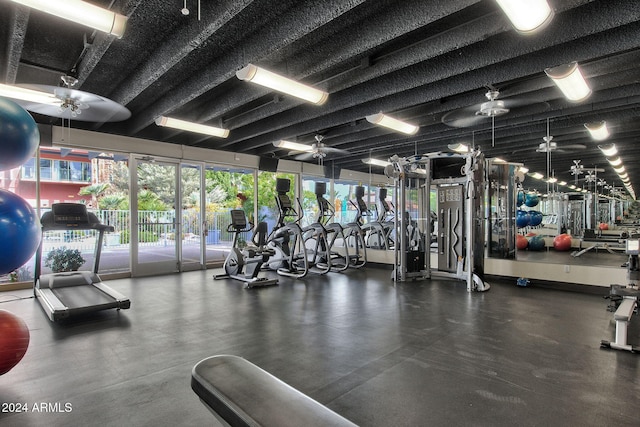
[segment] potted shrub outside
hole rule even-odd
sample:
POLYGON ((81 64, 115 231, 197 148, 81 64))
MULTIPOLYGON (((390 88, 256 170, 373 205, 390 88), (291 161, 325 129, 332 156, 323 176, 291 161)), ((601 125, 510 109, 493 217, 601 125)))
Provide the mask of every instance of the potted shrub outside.
POLYGON ((44 265, 50 268, 54 273, 61 272, 76 271, 87 261, 82 257, 81 252, 77 249, 71 249, 64 246, 59 248, 56 248, 49 252, 45 258, 44 265))

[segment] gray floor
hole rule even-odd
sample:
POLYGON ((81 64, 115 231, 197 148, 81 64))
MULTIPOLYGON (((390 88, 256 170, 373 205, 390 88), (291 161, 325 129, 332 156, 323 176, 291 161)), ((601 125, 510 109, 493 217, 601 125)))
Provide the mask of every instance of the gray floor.
MULTIPOLYGON (((109 285, 132 299, 132 309, 119 312, 107 311, 62 324, 52 324, 28 290, 0 294, 0 308, 16 313, 28 323, 32 340, 25 358, 11 371, 0 378, 0 402, 26 403, 29 413, 0 413, 0 424, 7 426, 125 426, 217 425, 214 419, 190 389, 190 371, 197 361, 214 354, 236 354, 249 360, 362 426, 624 426, 639 425, 640 355, 599 349, 600 339, 613 339, 614 325, 602 296, 538 288, 519 288, 512 282, 494 283, 489 293, 467 294, 463 282, 429 281, 392 284, 389 270, 370 268, 343 274, 333 273, 297 281, 282 278, 279 287, 246 290, 237 281, 212 281, 212 271, 200 271, 168 276, 109 281, 109 285), (34 412, 42 403, 49 404, 49 412, 34 412)), ((640 343, 637 316, 630 331, 630 342, 640 343)))

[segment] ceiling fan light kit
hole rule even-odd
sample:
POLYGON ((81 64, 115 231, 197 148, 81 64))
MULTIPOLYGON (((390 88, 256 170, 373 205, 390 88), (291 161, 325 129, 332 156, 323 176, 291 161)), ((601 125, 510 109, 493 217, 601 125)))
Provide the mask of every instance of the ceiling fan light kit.
POLYGON ((496 0, 498 4, 502 9, 518 32, 526 34, 532 33, 545 27, 551 20, 553 16, 553 11, 546 0, 496 0))
POLYGON ((389 116, 384 114, 380 112, 376 114, 366 116, 366 120, 371 123, 391 129, 405 134, 412 135, 416 134, 420 127, 405 122, 389 116))
POLYGON ((576 61, 572 63, 545 69, 545 72, 559 88, 567 99, 573 102, 581 102, 590 96, 592 92, 584 78, 576 61))
POLYGON ((237 71, 236 75, 238 79, 255 83, 274 90, 299 98, 317 105, 322 105, 328 98, 328 93, 264 69, 249 63, 247 66, 237 71))
POLYGON ((127 20, 125 16, 80 0, 11 0, 17 3, 33 8, 52 15, 78 23, 115 36, 121 39, 124 34, 126 26, 127 20))
POLYGON ((584 124, 585 128, 590 132, 592 139, 599 141, 607 139, 610 135, 610 134, 605 121, 602 121, 597 123, 590 123, 584 124))
POLYGON ((159 116, 155 121, 156 125, 166 127, 208 135, 223 138, 227 138, 230 132, 228 129, 224 129, 212 126, 205 125, 163 116, 159 116))

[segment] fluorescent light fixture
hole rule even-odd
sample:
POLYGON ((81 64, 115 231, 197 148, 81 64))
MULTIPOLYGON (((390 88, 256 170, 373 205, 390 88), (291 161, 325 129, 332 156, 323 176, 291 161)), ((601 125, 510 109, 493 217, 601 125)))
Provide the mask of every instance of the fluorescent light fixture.
POLYGON ((199 133, 222 138, 227 138, 229 135, 229 130, 200 124, 163 116, 159 116, 155 121, 158 126, 168 127, 176 129, 199 133))
POLYGON ((366 164, 374 165, 378 166, 385 167, 392 164, 390 162, 378 159, 373 158, 369 158, 367 159, 362 159, 362 162, 366 164))
POLYGON ((622 165, 623 162, 622 161, 620 157, 614 157, 616 158, 611 158, 607 159, 611 166, 616 167, 622 165))
POLYGON ((553 12, 546 0, 496 0, 498 4, 503 10, 512 23, 516 30, 522 33, 531 33, 545 26, 552 19, 553 12))
POLYGON ((469 146, 463 143, 457 143, 453 144, 448 144, 448 149, 459 153, 468 153, 469 151, 469 146))
POLYGON ((521 166, 519 168, 519 172, 525 173, 525 174, 530 171, 529 170, 527 167, 521 166))
POLYGON ((235 73, 238 79, 255 83, 286 94, 299 98, 317 105, 323 104, 328 99, 328 93, 306 85, 251 64, 249 64, 235 73))
POLYGON ((533 172, 535 173, 530 174, 531 177, 539 180, 544 178, 544 175, 538 172, 533 172))
POLYGON ((610 134, 605 121, 602 121, 597 123, 590 123, 584 124, 585 128, 589 131, 593 139, 599 141, 604 140, 608 138, 610 134))
POLYGON ((492 162, 495 164, 503 164, 507 163, 504 159, 497 157, 496 158, 492 158, 492 162))
POLYGON ((555 183, 557 182, 557 178, 556 177, 552 177, 548 179, 547 182, 550 183, 555 183))
POLYGON ((61 105, 61 100, 55 97, 53 93, 49 93, 10 85, 0 84, 0 96, 25 101, 43 104, 57 105, 61 105))
POLYGON ((619 167, 614 167, 613 169, 617 174, 621 174, 621 173, 625 172, 625 168, 624 165, 620 165, 619 167))
POLYGON ((572 184, 567 187, 571 189, 575 189, 578 188, 574 185, 572 184))
POLYGON ((281 141, 276 141, 272 143, 275 147, 286 149, 297 151, 306 152, 313 152, 313 147, 308 145, 298 143, 284 140, 279 140, 281 141))
POLYGON ((402 121, 391 117, 382 113, 375 114, 366 116, 366 120, 371 123, 375 124, 395 130, 399 132, 404 133, 410 135, 417 133, 419 127, 402 121))
POLYGON ((560 89, 568 100, 578 102, 585 100, 591 93, 591 91, 580 71, 577 62, 573 62, 566 65, 562 65, 552 68, 545 69, 545 72, 560 89))
POLYGON ((598 145, 598 147, 601 151, 606 157, 611 157, 617 154, 618 153, 617 148, 615 144, 611 144, 607 146, 602 146, 598 145))
POLYGON ((11 0, 17 3, 84 25, 115 36, 120 38, 124 35, 127 19, 125 16, 80 0, 11 0))
POLYGON ((567 182, 565 181, 562 181, 558 182, 558 185, 562 186, 566 186, 567 184, 567 182))

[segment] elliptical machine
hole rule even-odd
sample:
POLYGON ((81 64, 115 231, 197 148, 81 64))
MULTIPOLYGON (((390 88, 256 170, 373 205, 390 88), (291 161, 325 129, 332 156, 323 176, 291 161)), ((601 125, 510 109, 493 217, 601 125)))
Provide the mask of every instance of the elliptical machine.
POLYGON ((298 200, 299 209, 295 208, 290 198, 287 194, 290 191, 291 181, 285 178, 276 178, 276 203, 278 207, 279 215, 275 226, 267 239, 268 246, 275 251, 275 255, 266 266, 271 269, 276 270, 278 274, 289 277, 298 278, 303 278, 309 273, 309 263, 304 249, 303 232, 299 224, 302 218, 302 210, 298 200))
POLYGON ((276 252, 266 246, 267 240, 267 226, 266 222, 260 222, 254 230, 253 224, 248 221, 243 210, 234 209, 230 211, 231 215, 231 221, 226 230, 234 235, 232 247, 224 263, 225 274, 219 275, 214 275, 214 279, 219 279, 230 278, 241 281, 245 284, 246 288, 250 288, 260 286, 269 286, 278 284, 278 280, 258 276, 261 266, 276 252), (255 230, 251 240, 252 245, 241 250, 238 246, 239 237, 241 233, 249 232, 255 230))

